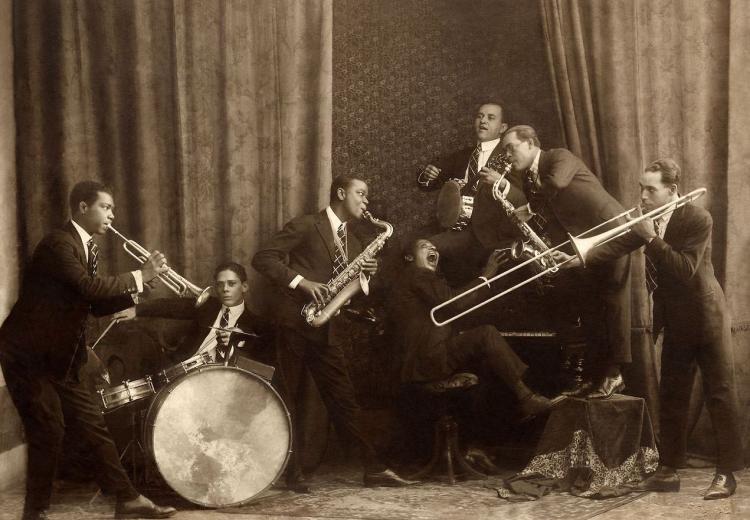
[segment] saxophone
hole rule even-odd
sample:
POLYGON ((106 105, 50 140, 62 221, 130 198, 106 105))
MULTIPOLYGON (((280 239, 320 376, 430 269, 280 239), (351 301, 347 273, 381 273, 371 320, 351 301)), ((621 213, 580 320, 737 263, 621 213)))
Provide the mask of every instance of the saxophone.
POLYGON ((301 313, 309 326, 320 327, 328 321, 354 296, 361 291, 368 294, 367 279, 363 276, 362 265, 364 261, 374 258, 383 247, 386 241, 393 233, 393 226, 389 223, 373 217, 368 211, 363 211, 363 217, 369 222, 384 229, 356 258, 349 263, 345 269, 326 284, 328 288, 328 294, 323 305, 319 306, 314 302, 307 303, 302 309, 301 313))
POLYGON ((514 206, 503 194, 500 186, 504 177, 511 171, 512 165, 505 155, 498 156, 491 167, 501 173, 501 179, 495 182, 492 187, 492 197, 500 203, 501 207, 509 219, 521 232, 523 239, 515 241, 509 249, 511 257, 515 260, 526 258, 540 257, 535 262, 540 269, 556 273, 559 267, 550 254, 541 255, 549 250, 549 246, 533 229, 528 223, 523 221, 516 215, 514 206))

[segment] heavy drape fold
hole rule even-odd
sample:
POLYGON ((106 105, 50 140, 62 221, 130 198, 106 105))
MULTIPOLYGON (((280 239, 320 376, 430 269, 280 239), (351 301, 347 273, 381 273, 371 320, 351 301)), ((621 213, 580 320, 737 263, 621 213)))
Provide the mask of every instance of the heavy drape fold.
MULTIPOLYGON (((201 286, 207 284, 216 263, 231 258, 247 265, 261 242, 293 215, 316 210, 326 199, 331 176, 331 86, 332 9, 330 1, 269 0, 213 2, 169 1, 111 2, 76 0, 64 2, 15 2, 16 106, 18 121, 18 175, 21 206, 20 239, 26 255, 46 230, 62 221, 67 213, 66 193, 75 182, 91 177, 113 185, 117 204, 115 226, 147 247, 165 252, 174 267, 201 286)), ((130 259, 110 253, 110 267, 120 269, 133 265, 130 259)))
MULTIPOLYGON (((559 113, 570 149, 586 159, 597 172, 608 190, 628 207, 638 203, 638 177, 646 165, 659 157, 672 157, 683 167, 682 192, 705 186, 709 194, 698 202, 709 210, 714 218, 713 257, 718 277, 726 291, 733 315, 735 352, 741 400, 746 417, 750 395, 748 372, 747 325, 750 314, 750 287, 743 260, 750 246, 750 230, 744 224, 750 192, 742 176, 750 155, 748 141, 750 105, 747 50, 750 39, 750 11, 742 1, 724 0, 713 3, 710 10, 699 0, 611 0, 604 2, 573 0, 540 0, 548 44, 548 56, 558 98, 559 113)), ((633 292, 634 330, 640 329, 650 321, 644 289, 633 292)), ((644 356, 639 364, 647 377, 655 362, 645 337, 632 347, 644 356)), ((634 286, 643 287, 642 254, 634 270, 634 286)), ((645 380, 645 388, 653 391, 653 385, 645 380)))

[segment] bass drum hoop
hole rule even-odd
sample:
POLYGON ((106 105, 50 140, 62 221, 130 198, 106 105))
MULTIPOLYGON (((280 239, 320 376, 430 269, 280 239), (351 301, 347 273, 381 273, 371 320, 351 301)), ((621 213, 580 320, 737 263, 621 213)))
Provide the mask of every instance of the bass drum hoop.
POLYGON ((280 395, 270 383, 253 372, 236 367, 221 365, 202 365, 173 381, 158 392, 153 399, 145 416, 145 422, 143 428, 143 436, 146 451, 151 458, 161 477, 178 495, 192 503, 204 507, 217 509, 240 506, 246 504, 266 491, 281 477, 290 459, 292 448, 292 424, 290 414, 286 405, 280 395), (154 447, 155 420, 165 401, 177 386, 188 380, 196 377, 203 373, 216 370, 227 371, 236 371, 251 377, 264 385, 266 389, 270 391, 278 404, 280 404, 286 418, 286 423, 289 433, 288 444, 285 457, 276 474, 267 485, 252 496, 236 502, 218 505, 185 496, 171 486, 169 478, 165 475, 155 456, 154 447))

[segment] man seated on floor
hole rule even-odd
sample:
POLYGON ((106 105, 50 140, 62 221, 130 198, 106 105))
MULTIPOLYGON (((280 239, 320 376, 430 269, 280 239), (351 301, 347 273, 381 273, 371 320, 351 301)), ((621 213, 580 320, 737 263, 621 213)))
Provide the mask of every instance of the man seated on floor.
MULTIPOLYGON (((472 287, 484 284, 489 286, 487 280, 496 274, 502 260, 501 252, 496 251, 491 254, 481 276, 461 289, 452 289, 438 271, 439 255, 437 247, 427 239, 421 238, 411 243, 404 258, 407 264, 395 284, 389 299, 389 311, 392 321, 398 323, 393 332, 395 345, 402 357, 400 377, 402 383, 424 383, 438 381, 458 372, 486 370, 510 389, 518 400, 523 420, 527 420, 548 410, 553 402, 529 389, 523 381, 523 376, 528 367, 516 354, 495 327, 486 325, 459 332, 448 325, 441 327, 435 326, 430 317, 430 309, 472 287)), ((476 302, 482 291, 478 291, 464 299, 464 309, 476 302)))

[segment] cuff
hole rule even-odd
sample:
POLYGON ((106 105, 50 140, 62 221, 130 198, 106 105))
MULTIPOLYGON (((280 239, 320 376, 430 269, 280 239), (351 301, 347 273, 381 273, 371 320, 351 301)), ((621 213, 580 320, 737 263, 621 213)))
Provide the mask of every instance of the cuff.
POLYGON ((489 289, 491 286, 488 278, 484 276, 478 276, 479 279, 483 280, 485 286, 486 285, 489 289))
POLYGON ((299 284, 304 278, 303 276, 298 274, 292 280, 289 284, 288 287, 292 289, 296 289, 299 284))
POLYGON ((139 270, 135 271, 130 272, 133 276, 135 280, 137 289, 137 293, 142 293, 144 289, 143 279, 142 272, 139 270))

